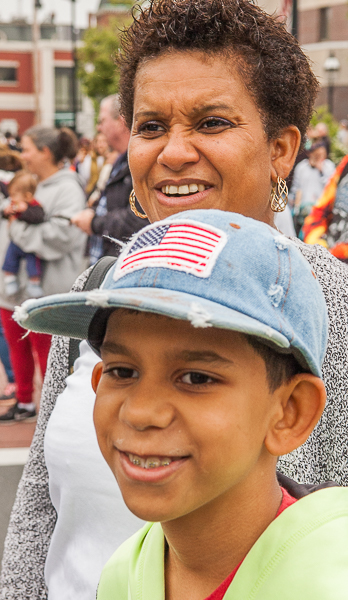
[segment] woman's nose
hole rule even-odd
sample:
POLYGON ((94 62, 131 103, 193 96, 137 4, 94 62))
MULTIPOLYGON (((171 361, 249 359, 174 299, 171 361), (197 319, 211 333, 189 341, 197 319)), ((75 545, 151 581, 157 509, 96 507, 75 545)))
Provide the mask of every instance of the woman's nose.
POLYGON ((166 140, 165 146, 163 148, 157 159, 158 163, 167 167, 173 171, 180 171, 186 164, 196 164, 200 159, 200 154, 193 144, 189 134, 183 131, 179 131, 177 132, 170 132, 166 140))
POLYGON ((175 412, 174 408, 167 396, 158 386, 154 392, 154 386, 143 384, 140 381, 137 386, 132 389, 122 403, 119 413, 119 419, 132 428, 141 431, 151 428, 165 429, 174 421, 175 412))

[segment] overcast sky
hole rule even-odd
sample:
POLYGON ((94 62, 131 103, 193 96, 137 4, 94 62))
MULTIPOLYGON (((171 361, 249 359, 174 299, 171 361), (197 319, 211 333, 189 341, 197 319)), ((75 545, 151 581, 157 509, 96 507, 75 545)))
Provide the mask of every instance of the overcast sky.
MULTIPOLYGON (((4 0, 0 0, 0 21, 10 21, 12 17, 23 16, 31 18, 33 10, 34 0, 11 0, 9 3, 4 0)), ((40 21, 51 12, 55 12, 56 16, 56 22, 60 24, 70 24, 71 4, 71 0, 41 0, 42 8, 39 12, 40 21)), ((76 0, 77 27, 86 27, 88 23, 88 14, 95 12, 99 4, 99 0, 76 0)))

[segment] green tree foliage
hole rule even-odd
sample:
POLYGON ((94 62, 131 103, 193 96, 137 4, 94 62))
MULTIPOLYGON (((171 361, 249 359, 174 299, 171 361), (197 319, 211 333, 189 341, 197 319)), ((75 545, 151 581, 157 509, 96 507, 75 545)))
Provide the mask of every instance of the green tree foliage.
POLYGON ((118 88, 118 75, 114 61, 114 57, 118 50, 119 46, 119 29, 115 20, 111 20, 108 27, 87 29, 84 36, 84 46, 79 49, 78 56, 78 70, 77 74, 81 82, 83 91, 93 102, 96 112, 100 102, 103 97, 117 92, 118 88))

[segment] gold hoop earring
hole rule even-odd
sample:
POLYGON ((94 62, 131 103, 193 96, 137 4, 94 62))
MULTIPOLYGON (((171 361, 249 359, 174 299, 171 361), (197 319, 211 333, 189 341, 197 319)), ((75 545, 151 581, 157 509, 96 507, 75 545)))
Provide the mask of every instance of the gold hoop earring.
POLYGON ((273 212, 277 213, 282 212, 285 210, 288 200, 288 190, 287 185, 285 180, 278 176, 276 184, 272 185, 272 189, 270 199, 271 208, 273 212))
POLYGON ((140 213, 137 209, 135 205, 136 198, 134 190, 132 190, 129 197, 129 201, 132 212, 138 217, 142 218, 143 219, 147 219, 147 215, 145 214, 140 213))

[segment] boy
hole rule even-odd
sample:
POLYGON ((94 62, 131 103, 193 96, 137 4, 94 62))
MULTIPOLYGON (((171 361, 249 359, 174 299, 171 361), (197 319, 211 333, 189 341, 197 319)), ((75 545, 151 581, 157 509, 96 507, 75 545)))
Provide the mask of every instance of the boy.
POLYGON ((18 322, 33 330, 85 338, 102 358, 93 371, 92 383, 97 395, 94 416, 100 449, 117 479, 127 506, 139 517, 151 522, 116 551, 103 571, 97 595, 99 600, 212 600, 345 599, 348 580, 348 490, 331 487, 314 492, 276 473, 277 456, 293 451, 307 439, 321 415, 325 402, 325 389, 320 377, 320 366, 325 353, 327 333, 326 305, 315 276, 292 242, 267 225, 236 214, 212 210, 200 210, 181 213, 147 227, 134 236, 107 275, 100 291, 59 295, 36 301, 27 301, 16 313, 18 322))
MULTIPOLYGON (((44 212, 42 206, 35 200, 34 196, 37 184, 34 176, 27 172, 23 171, 19 171, 10 182, 8 186, 11 202, 9 206, 5 209, 4 214, 9 220, 18 219, 31 224, 41 224, 44 220, 44 212)), ((29 295, 35 299, 43 295, 43 291, 41 287, 41 282, 42 262, 35 254, 26 252, 11 241, 8 247, 2 269, 4 273, 5 292, 9 296, 16 294, 19 289, 19 285, 17 277, 22 259, 26 259, 26 265, 29 278, 27 289, 29 295)))

